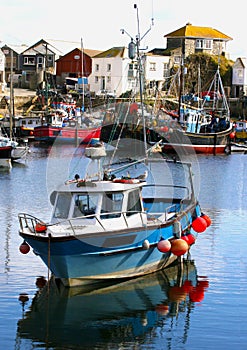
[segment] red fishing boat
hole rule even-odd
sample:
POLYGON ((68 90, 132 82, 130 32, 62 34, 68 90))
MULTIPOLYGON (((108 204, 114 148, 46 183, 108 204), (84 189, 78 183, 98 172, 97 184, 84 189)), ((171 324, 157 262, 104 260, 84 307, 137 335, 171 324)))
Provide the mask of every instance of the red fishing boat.
POLYGON ((58 113, 51 114, 46 117, 46 122, 41 125, 34 128, 34 140, 47 143, 53 143, 56 139, 56 142, 76 142, 86 144, 91 144, 99 141, 101 129, 101 122, 89 124, 89 123, 82 122, 77 119, 68 119, 66 115, 62 115, 58 113))

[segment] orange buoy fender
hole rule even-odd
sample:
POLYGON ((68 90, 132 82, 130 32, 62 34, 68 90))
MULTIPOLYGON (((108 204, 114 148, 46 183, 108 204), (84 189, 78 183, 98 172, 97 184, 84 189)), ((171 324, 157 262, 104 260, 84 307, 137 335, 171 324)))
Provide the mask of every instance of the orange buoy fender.
POLYGON ((171 244, 169 240, 167 240, 163 239, 159 241, 157 245, 158 250, 163 253, 166 253, 170 251, 171 249, 171 244))
POLYGON ((171 251, 174 255, 178 256, 182 256, 183 255, 188 251, 189 247, 188 243, 185 240, 181 239, 174 239, 171 243, 171 251))
POLYGON ((201 217, 197 217, 192 223, 192 227, 194 231, 200 233, 205 231, 207 227, 207 223, 206 220, 205 220, 201 217))

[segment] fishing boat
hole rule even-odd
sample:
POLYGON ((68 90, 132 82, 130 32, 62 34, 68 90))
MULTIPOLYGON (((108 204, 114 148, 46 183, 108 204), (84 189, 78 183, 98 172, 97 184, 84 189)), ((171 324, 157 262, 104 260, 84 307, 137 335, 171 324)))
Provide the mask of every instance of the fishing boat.
MULTIPOLYGON (((95 284, 103 281, 114 282, 148 274, 161 270, 170 265, 176 260, 181 260, 195 242, 198 232, 204 232, 210 223, 210 218, 203 214, 195 194, 192 175, 191 163, 173 159, 166 159, 156 156, 156 145, 148 148, 146 142, 140 142, 144 152, 133 157, 135 153, 125 153, 125 159, 121 159, 117 154, 122 141, 120 137, 109 160, 103 148, 92 147, 86 153, 90 162, 96 163, 97 173, 92 173, 82 168, 83 174, 76 174, 54 188, 50 196, 52 207, 51 219, 47 222, 31 214, 19 213, 20 235, 24 240, 20 247, 20 251, 24 253, 28 252, 31 246, 35 254, 40 257, 50 272, 66 286, 71 287, 95 284)), ((135 152, 135 144, 130 144, 128 139, 128 147, 135 152)))
POLYGON ((26 144, 21 145, 16 141, 8 136, 3 134, 2 129, 0 126, 0 143, 2 158, 1 156, 2 162, 1 161, 2 167, 6 167, 11 168, 11 162, 20 160, 21 159, 25 159, 30 151, 29 150, 29 146, 26 144))
POLYGON ((70 118, 66 112, 62 110, 58 109, 53 112, 49 113, 42 118, 42 125, 35 127, 33 132, 34 136, 34 140, 47 143, 54 143, 54 141, 62 143, 66 143, 76 142, 84 144, 88 144, 100 141, 99 140, 101 128, 101 123, 100 119, 92 119, 94 118, 84 116, 83 118, 76 117, 70 118))
MULTIPOLYGON (((19 250, 25 252, 26 245, 31 246, 35 254, 41 258, 53 275, 60 279, 65 286, 74 286, 92 284, 98 282, 131 278, 144 275, 164 268, 169 265, 180 256, 188 252, 190 245, 194 243, 197 236, 196 231, 191 234, 192 229, 205 231, 207 227, 207 221, 203 217, 198 201, 195 197, 192 182, 190 164, 163 159, 162 170, 166 183, 146 182, 148 175, 155 176, 147 167, 142 174, 135 174, 138 168, 139 160, 124 165, 126 176, 117 176, 118 168, 104 170, 103 178, 91 180, 86 178, 82 179, 76 174, 75 178, 67 181, 52 192, 51 197, 52 211, 51 220, 45 223, 41 219, 25 213, 19 213, 20 230, 19 232, 24 241, 19 250), (178 179, 182 179, 189 183, 182 185, 178 179)), ((154 162, 150 160, 150 168, 154 166, 154 162)))
MULTIPOLYGON (((183 96, 179 95, 178 108, 177 114, 173 112, 169 114, 171 118, 165 129, 162 126, 155 129, 162 137, 164 141, 163 148, 164 152, 173 151, 177 153, 183 152, 187 153, 194 152, 204 154, 227 154, 231 153, 231 141, 235 136, 234 129, 230 117, 230 112, 220 74, 219 65, 207 92, 203 95, 199 94, 195 97, 196 104, 202 96, 203 97, 201 106, 194 107, 192 104, 188 105, 182 101, 183 96)), ((181 72, 184 70, 181 67, 181 72)))
MULTIPOLYGON (((152 339, 158 331, 166 333, 179 330, 176 340, 184 342, 190 326, 190 316, 196 306, 202 304, 209 285, 207 278, 198 276, 195 263, 191 260, 187 260, 181 265, 175 265, 159 272, 132 280, 112 285, 111 284, 101 285, 97 288, 83 287, 65 288, 52 278, 49 282, 43 276, 37 277, 36 284, 38 289, 32 301, 31 305, 18 322, 16 339, 19 345, 25 343, 28 348, 28 342, 38 342, 40 346, 44 344, 54 347, 73 348, 74 344, 81 348, 95 348, 104 344, 109 348, 113 348, 120 342, 128 343, 130 348, 134 343, 138 349, 140 342, 145 343, 146 339, 152 339)), ((22 293, 19 297, 21 304, 25 306, 28 296, 22 293)))

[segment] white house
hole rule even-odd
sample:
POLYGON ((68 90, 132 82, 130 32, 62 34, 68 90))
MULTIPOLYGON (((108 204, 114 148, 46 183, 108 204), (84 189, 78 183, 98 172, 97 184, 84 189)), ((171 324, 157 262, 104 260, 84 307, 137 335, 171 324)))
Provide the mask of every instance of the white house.
POLYGON ((232 68, 232 96, 235 97, 240 97, 244 94, 246 97, 247 95, 247 59, 245 58, 237 58, 232 68))
POLYGON ((169 73, 169 68, 170 56, 167 56, 150 53, 145 54, 145 62, 144 67, 145 67, 144 71, 146 88, 151 91, 157 88, 161 90, 165 78, 168 77, 169 73))
POLYGON ((132 89, 133 87, 132 83, 134 83, 134 76, 129 75, 129 68, 131 64, 131 61, 128 57, 128 49, 124 47, 114 47, 97 55, 92 57, 92 72, 89 78, 90 91, 97 93, 102 90, 106 90, 110 93, 114 93, 116 96, 120 96, 122 93, 132 89))
MULTIPOLYGON (((139 86, 138 86, 136 78, 138 74, 137 64, 137 60, 131 60, 128 56, 128 48, 124 47, 114 47, 110 49, 92 57, 92 72, 89 78, 90 91, 97 93, 102 90, 106 90, 110 94, 114 93, 117 97, 126 92, 131 90, 138 91, 139 86)), ((144 76, 145 88, 152 89, 156 86, 160 88, 168 71, 168 66, 170 57, 149 53, 145 53, 142 57, 144 68, 144 76)))

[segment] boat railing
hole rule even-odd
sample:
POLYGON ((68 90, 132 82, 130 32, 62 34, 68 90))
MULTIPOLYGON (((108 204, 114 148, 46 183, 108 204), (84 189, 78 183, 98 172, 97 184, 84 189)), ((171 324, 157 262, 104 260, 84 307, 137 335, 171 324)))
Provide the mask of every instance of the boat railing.
POLYGON ((21 230, 29 229, 30 232, 35 233, 36 231, 36 226, 37 224, 44 225, 46 224, 41 220, 37 218, 36 217, 29 214, 23 213, 19 213, 18 216, 19 221, 21 230))

